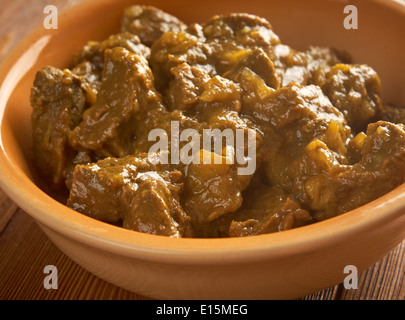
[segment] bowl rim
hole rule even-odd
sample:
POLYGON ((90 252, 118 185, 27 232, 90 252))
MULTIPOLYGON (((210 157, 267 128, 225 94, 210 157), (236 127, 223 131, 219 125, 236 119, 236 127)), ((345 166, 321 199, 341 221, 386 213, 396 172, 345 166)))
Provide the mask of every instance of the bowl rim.
MULTIPOLYGON (((40 224, 67 237, 89 246, 124 256, 149 261, 161 261, 174 264, 182 263, 187 264, 210 265, 220 263, 249 263, 312 252, 321 248, 332 247, 347 239, 352 235, 364 232, 385 223, 389 223, 400 217, 405 210, 405 183, 381 197, 356 209, 333 218, 303 227, 276 233, 239 238, 212 238, 208 239, 190 238, 173 238, 147 234, 126 229, 96 220, 69 208, 52 198, 44 192, 17 166, 12 162, 2 142, 2 138, 0 134, 0 188, 23 210, 31 216, 40 224)), ((2 85, 7 73, 28 43, 35 32, 25 38, 11 50, 0 65, 0 82, 2 85)), ((372 1, 402 12, 405 17, 405 3, 398 0, 372 0, 372 1)), ((3 120, 2 115, 7 104, 0 106, 0 133, 2 132, 3 120)))

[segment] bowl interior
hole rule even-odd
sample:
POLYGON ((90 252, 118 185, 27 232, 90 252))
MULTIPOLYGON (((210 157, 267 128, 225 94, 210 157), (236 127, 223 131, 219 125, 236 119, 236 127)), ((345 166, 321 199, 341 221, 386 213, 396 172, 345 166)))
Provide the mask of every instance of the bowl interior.
MULTIPOLYGON (((56 228, 65 233, 98 246, 112 248, 118 244, 122 252, 130 253, 133 246, 143 249, 147 255, 152 247, 155 253, 164 253, 167 248, 175 250, 181 254, 196 251, 196 240, 200 251, 227 250, 236 254, 236 250, 246 250, 252 253, 272 247, 273 251, 287 255, 305 245, 311 243, 316 246, 318 237, 333 237, 335 242, 365 225, 366 220, 369 225, 376 222, 386 212, 398 211, 403 197, 403 186, 370 204, 342 216, 310 226, 277 234, 259 236, 248 239, 197 239, 166 239, 162 241, 161 237, 136 233, 96 221, 73 211, 48 196, 31 166, 31 120, 30 91, 36 71, 47 65, 61 68, 70 66, 74 54, 89 40, 100 40, 112 33, 119 31, 120 18, 125 7, 134 2, 126 1, 97 0, 85 2, 60 14, 58 30, 46 30, 41 26, 30 34, 0 65, 0 126, 1 165, 2 170, 1 185, 18 204, 41 222, 56 228), (386 203, 392 199, 392 208, 388 211, 386 203), (295 244, 294 248, 286 249, 290 244, 295 244), (375 215, 370 214, 374 209, 375 215)), ((315 0, 305 1, 295 0, 215 1, 211 0, 195 1, 174 0, 170 1, 144 0, 142 4, 151 4, 175 15, 187 23, 206 21, 214 15, 235 12, 245 12, 258 15, 268 19, 283 43, 302 50, 308 45, 331 46, 348 51, 356 62, 369 64, 377 71, 382 80, 384 101, 405 106, 405 91, 403 87, 405 80, 405 43, 402 39, 405 28, 405 7, 394 1, 351 1, 358 9, 359 29, 347 30, 343 26, 345 1, 333 1, 315 0)))

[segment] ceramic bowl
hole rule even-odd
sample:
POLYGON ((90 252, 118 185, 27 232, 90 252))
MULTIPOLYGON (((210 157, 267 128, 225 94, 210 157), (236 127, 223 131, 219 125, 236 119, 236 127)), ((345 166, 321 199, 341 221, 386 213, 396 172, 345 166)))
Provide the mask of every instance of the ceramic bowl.
MULTIPOLYGON (((20 43, 2 62, 0 68, 0 186, 20 207, 33 217, 48 236, 64 253, 86 269, 109 282, 142 295, 159 299, 289 299, 301 297, 342 282, 346 276, 343 269, 348 265, 356 266, 359 272, 378 261, 405 238, 405 184, 363 207, 329 220, 289 231, 246 238, 216 239, 176 239, 134 232, 91 219, 66 207, 42 191, 35 182, 35 173, 32 169, 30 108, 29 97, 35 72, 47 64, 62 68, 68 65, 73 55, 89 40, 100 40, 119 29, 119 20, 124 7, 130 5, 130 1, 97 0, 84 2, 59 14, 59 30, 46 30, 41 26, 20 43)), ((236 0, 146 1, 142 4, 151 4, 175 15, 186 22, 204 22, 217 13, 247 12, 267 18, 283 42, 297 49, 302 49, 309 45, 331 46, 349 51, 356 62, 366 63, 374 67, 381 77, 385 101, 405 105, 405 43, 402 38, 405 33, 405 6, 398 1, 350 1, 358 9, 358 29, 346 29, 344 25, 346 1, 259 0, 241 1, 236 0)))

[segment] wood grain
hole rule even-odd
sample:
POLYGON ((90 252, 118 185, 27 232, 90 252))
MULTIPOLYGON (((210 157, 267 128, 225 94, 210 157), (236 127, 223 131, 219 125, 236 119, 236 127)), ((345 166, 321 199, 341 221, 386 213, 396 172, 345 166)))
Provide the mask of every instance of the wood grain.
MULTIPOLYGON (((91 274, 78 265, 60 251, 46 236, 31 217, 23 211, 0 190, 0 300, 145 300, 150 299, 117 287, 91 274), (43 281, 45 276, 43 272, 45 265, 55 265, 58 269, 59 282, 57 290, 44 288, 43 281)), ((405 240, 380 261, 368 269, 360 275, 358 290, 346 290, 341 284, 302 298, 306 300, 405 300, 405 240)), ((0 58, 9 52, 14 45, 39 21, 32 17, 42 18, 44 5, 51 4, 56 5, 60 10, 81 0, 36 0, 34 5, 27 5, 27 1, 14 1, 0 0, 0 19, 2 23, 0 29, 0 58)))

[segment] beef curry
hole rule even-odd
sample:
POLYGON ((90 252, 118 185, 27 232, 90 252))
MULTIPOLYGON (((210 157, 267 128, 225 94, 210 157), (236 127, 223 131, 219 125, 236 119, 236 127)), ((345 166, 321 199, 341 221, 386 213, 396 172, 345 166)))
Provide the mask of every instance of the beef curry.
POLYGON ((68 191, 67 206, 90 217, 136 231, 173 237, 241 237, 283 231, 331 218, 361 206, 383 195, 405 182, 405 109, 383 103, 381 96, 381 82, 376 72, 369 65, 352 63, 350 56, 333 48, 311 46, 306 51, 298 51, 282 43, 266 19, 243 13, 216 16, 206 23, 187 25, 175 17, 154 7, 134 5, 125 10, 120 30, 103 41, 91 41, 78 53, 72 66, 63 70, 48 66, 37 72, 31 93, 34 159, 37 170, 52 189, 68 191), (220 152, 202 147, 193 156, 200 158, 218 158, 220 163, 203 163, 159 162, 161 150, 151 151, 156 142, 149 139, 150 132, 158 128, 171 135, 173 121, 182 130, 193 129, 200 140, 206 128, 254 133, 255 171, 250 174, 239 174, 240 162, 228 161, 227 146, 220 152))

